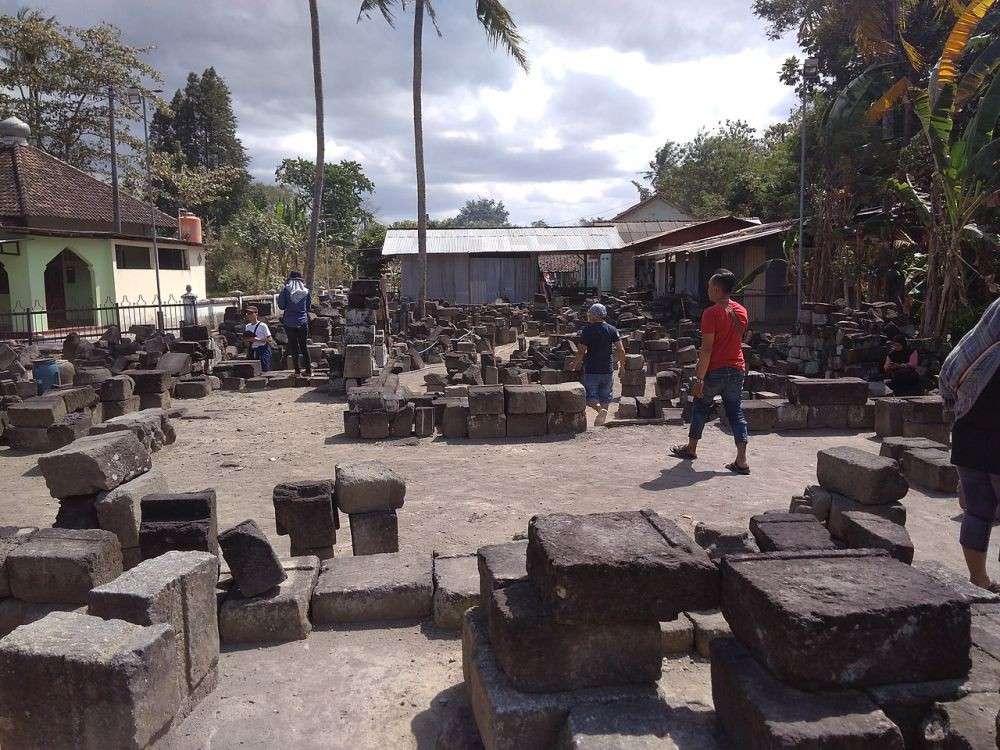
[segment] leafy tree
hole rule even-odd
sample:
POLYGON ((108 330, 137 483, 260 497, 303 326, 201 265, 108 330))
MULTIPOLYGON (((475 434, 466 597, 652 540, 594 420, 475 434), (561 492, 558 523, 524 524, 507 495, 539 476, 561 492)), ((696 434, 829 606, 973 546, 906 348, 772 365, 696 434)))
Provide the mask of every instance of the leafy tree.
MULTIPOLYGON (((321 211, 321 218, 324 223, 323 234, 335 241, 346 242, 355 242, 360 234, 374 218, 366 206, 375 189, 374 183, 366 176, 362 167, 358 162, 345 160, 340 163, 325 163, 321 211)), ((315 166, 312 161, 300 158, 283 160, 276 171, 276 181, 301 199, 307 212, 312 210, 315 166)))
POLYGON ((469 199, 460 210, 453 224, 458 227, 475 228, 496 228, 509 226, 509 214, 502 201, 484 198, 469 199))
MULTIPOLYGON (((238 209, 250 180, 247 168, 249 161, 245 149, 237 136, 237 120, 233 110, 229 88, 213 67, 209 67, 200 75, 190 72, 184 89, 176 91, 169 105, 158 108, 153 117, 150 130, 151 148, 170 157, 160 163, 176 165, 178 172, 185 166, 189 174, 226 175, 229 180, 228 188, 217 193, 212 201, 184 206, 220 224, 224 224, 238 209)), ((164 210, 177 209, 165 201, 161 206, 164 210)), ((166 182, 177 179, 167 175, 166 182)))
MULTIPOLYGON (((426 10, 440 35, 436 22, 436 12, 431 0, 414 0, 413 51, 413 108, 416 173, 418 249, 421 271, 421 277, 417 316, 422 319, 425 314, 427 291, 427 255, 426 234, 427 226, 425 164, 424 159, 422 105, 422 51, 424 14, 426 10)), ((514 19, 500 0, 476 0, 476 14, 493 46, 502 45, 525 71, 529 67, 524 49, 524 41, 517 29, 514 19)), ((359 18, 368 17, 377 10, 391 26, 394 22, 393 11, 397 3, 405 9, 406 0, 361 0, 359 18)))
POLYGON ((550 225, 543 220, 539 219, 532 222, 530 226, 536 228, 548 228, 550 225))
MULTIPOLYGON (((0 111, 19 117, 31 127, 31 144, 85 171, 103 171, 110 167, 110 138, 108 110, 109 86, 121 92, 134 85, 151 95, 144 82, 161 80, 159 73, 143 60, 151 48, 129 46, 122 41, 120 29, 105 23, 87 28, 62 25, 52 17, 46 17, 36 10, 23 9, 14 15, 0 15, 0 111)), ((129 125, 140 121, 141 115, 124 106, 117 106, 119 137, 127 145, 140 146, 129 134, 129 125)))

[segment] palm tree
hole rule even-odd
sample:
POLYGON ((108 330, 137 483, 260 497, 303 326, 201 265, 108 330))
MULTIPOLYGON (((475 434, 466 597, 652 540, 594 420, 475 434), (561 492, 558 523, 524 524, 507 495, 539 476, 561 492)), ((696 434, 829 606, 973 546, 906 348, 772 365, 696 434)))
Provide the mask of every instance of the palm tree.
MULTIPOLYGON (((420 287, 417 316, 422 319, 425 314, 427 291, 427 254, 426 241, 427 227, 426 194, 422 113, 422 47, 423 25, 425 8, 439 36, 440 32, 436 19, 436 12, 430 0, 414 0, 413 51, 413 109, 415 158, 416 164, 418 253, 420 272, 420 287)), ((501 45, 525 71, 529 68, 523 40, 511 15, 500 0, 476 0, 477 17, 494 47, 501 45)), ((393 8, 397 4, 405 11, 406 0, 362 0, 358 19, 369 18, 376 9, 390 25, 394 25, 393 8)))
POLYGON ((323 92, 320 42, 320 30, 317 0, 309 0, 316 118, 316 135, 317 141, 311 215, 305 261, 305 283, 311 289, 314 282, 316 263, 318 230, 322 205, 322 199, 324 184, 325 147, 323 92))

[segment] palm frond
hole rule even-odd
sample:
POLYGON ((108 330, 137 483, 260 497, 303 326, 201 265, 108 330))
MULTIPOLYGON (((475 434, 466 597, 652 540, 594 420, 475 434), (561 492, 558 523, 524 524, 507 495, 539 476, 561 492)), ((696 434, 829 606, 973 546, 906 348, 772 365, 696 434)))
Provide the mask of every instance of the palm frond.
POLYGON ((477 16, 486 31, 488 37, 495 46, 500 45, 510 54, 525 71, 530 67, 524 47, 524 39, 517 30, 517 26, 510 13, 500 0, 477 0, 477 16))
POLYGON ((379 12, 390 26, 395 27, 395 18, 392 11, 397 2, 404 11, 406 0, 362 0, 359 10, 357 21, 366 20, 371 18, 373 12, 379 12))
POLYGON ((904 38, 900 37, 900 44, 907 59, 911 67, 915 71, 919 71, 923 69, 925 65, 923 56, 918 49, 904 38))
POLYGON ((424 0, 424 5, 428 15, 436 32, 439 37, 443 36, 437 20, 437 14, 431 0, 424 0))

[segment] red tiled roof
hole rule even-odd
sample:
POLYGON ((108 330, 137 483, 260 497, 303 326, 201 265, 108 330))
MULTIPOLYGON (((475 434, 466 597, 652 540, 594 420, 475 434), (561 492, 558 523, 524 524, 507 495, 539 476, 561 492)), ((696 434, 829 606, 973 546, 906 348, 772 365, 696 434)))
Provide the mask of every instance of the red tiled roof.
MULTIPOLYGON (((3 223, 30 226, 40 221, 53 220, 90 226, 103 225, 110 231, 113 218, 113 199, 111 186, 92 176, 30 145, 0 146, 0 219, 3 223)), ((149 206, 120 190, 120 210, 122 223, 148 226, 150 222, 149 206)), ((178 225, 176 218, 156 210, 156 225, 162 229, 176 230, 178 225)))

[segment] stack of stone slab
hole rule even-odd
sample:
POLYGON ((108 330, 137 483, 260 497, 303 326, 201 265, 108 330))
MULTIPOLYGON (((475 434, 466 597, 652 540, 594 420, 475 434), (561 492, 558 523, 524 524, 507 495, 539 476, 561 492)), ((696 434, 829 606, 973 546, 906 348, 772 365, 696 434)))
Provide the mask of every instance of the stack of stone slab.
POLYGON ((345 357, 343 372, 348 385, 352 385, 351 381, 362 381, 371 376, 376 365, 381 366, 385 365, 385 346, 384 333, 375 331, 379 321, 379 312, 382 308, 384 289, 380 279, 357 279, 352 284, 348 297, 348 305, 345 311, 345 322, 343 330, 343 340, 345 357))
POLYGON ((819 451, 817 455, 817 477, 820 484, 807 487, 803 495, 794 497, 790 507, 791 515, 803 514, 824 524, 837 543, 851 547, 873 547, 888 550, 896 557, 907 562, 913 559, 913 547, 905 530, 906 508, 899 501, 908 493, 909 485, 896 460, 849 446, 838 446, 819 451))
POLYGON ((445 405, 442 421, 442 433, 447 437, 468 437, 473 439, 538 436, 548 434, 572 434, 587 431, 585 390, 581 384, 568 382, 542 385, 538 384, 506 386, 496 385, 468 386, 466 392, 468 398, 459 398, 445 405), (467 412, 467 423, 464 431, 460 422, 461 416, 467 412))
POLYGON ((621 396, 626 397, 644 397, 646 390, 646 362, 642 354, 626 354, 625 370, 619 376, 621 383, 621 396))
POLYGON ((135 382, 130 376, 122 374, 108 378, 99 383, 98 390, 104 419, 110 419, 136 411, 141 408, 141 398, 135 394, 135 382))
POLYGON ((333 558, 337 530, 340 526, 339 515, 335 498, 335 480, 305 480, 278 484, 273 489, 273 502, 277 534, 290 536, 291 557, 303 557, 314 556, 320 559, 333 558))
POLYGON ((138 398, 137 409, 154 408, 169 408, 171 404, 170 395, 170 390, 174 383, 174 378, 170 373, 163 370, 156 369, 152 370, 128 370, 122 373, 130 377, 134 383, 134 393, 138 398))
POLYGON ((19 626, 42 618, 51 612, 77 610, 86 605, 90 590, 118 577, 123 571, 121 546, 113 533, 96 529, 29 529, 5 527, 0 534, 0 635, 6 635, 19 626))
POLYGON ((937 700, 953 700, 973 677, 970 603, 962 595, 926 573, 895 560, 881 550, 836 550, 828 551, 778 552, 724 557, 721 563, 722 611, 735 637, 716 639, 711 646, 713 700, 718 720, 735 747, 901 748, 930 746, 911 742, 919 718, 937 700))
POLYGON ((38 466, 51 494, 60 503, 54 526, 69 529, 105 529, 113 532, 118 541, 119 555, 125 554, 127 568, 139 562, 133 532, 135 528, 134 504, 137 493, 163 482, 159 474, 142 479, 152 468, 149 451, 131 430, 120 430, 81 438, 68 445, 39 457, 38 466))
POLYGON ((887 437, 883 439, 880 454, 898 461, 904 475, 911 484, 936 491, 951 494, 957 493, 959 484, 957 468, 950 462, 950 451, 947 445, 924 437, 887 437))
POLYGON ((212 373, 220 378, 220 386, 222 390, 242 392, 246 389, 248 381, 260 379, 262 374, 260 360, 229 360, 213 366, 212 373))
POLYGON ((406 492, 406 484, 404 478, 380 461, 371 460, 347 464, 340 464, 336 466, 335 501, 340 511, 348 514, 351 533, 353 555, 358 556, 398 552, 399 548, 397 510, 403 506, 406 492))
POLYGON ((176 440, 176 432, 169 412, 162 409, 146 409, 140 411, 113 418, 91 427, 88 432, 89 435, 105 434, 118 431, 131 431, 151 453, 158 451, 167 445, 173 444, 176 440))
POLYGON ((102 411, 98 403, 97 394, 92 386, 59 387, 51 389, 42 395, 7 404, 6 413, 7 426, 4 436, 11 447, 19 450, 44 451, 63 445, 86 433, 90 426, 102 419, 102 411))
POLYGON ((945 406, 942 398, 938 393, 925 396, 911 397, 893 397, 881 398, 876 401, 875 432, 880 437, 901 436, 915 438, 922 437, 945 445, 949 444, 953 415, 945 406))
POLYGON ((385 371, 369 379, 357 386, 350 386, 347 390, 348 411, 344 413, 345 436, 366 439, 404 438, 416 433, 418 437, 429 436, 432 426, 428 426, 426 412, 418 416, 408 390, 400 385, 398 375, 385 371))
POLYGON ((776 429, 813 428, 832 428, 871 429, 874 424, 874 402, 869 400, 869 386, 867 381, 857 378, 814 379, 796 377, 788 379, 787 396, 791 408, 787 408, 785 414, 778 414, 776 429))
POLYGON ((218 555, 219 549, 215 490, 207 489, 202 491, 181 493, 161 492, 146 494, 140 498, 141 520, 139 530, 139 541, 142 558, 146 561, 170 551, 199 551, 218 555))
POLYGON ((660 677, 662 652, 660 622, 676 618, 682 611, 710 609, 719 602, 719 571, 707 556, 673 523, 648 510, 576 516, 560 514, 534 517, 529 524, 525 571, 516 545, 497 545, 479 550, 481 605, 467 610, 463 627, 463 669, 475 720, 486 748, 554 748, 571 712, 608 704, 618 716, 632 712, 636 700, 668 722, 672 711, 658 697, 656 682, 660 677))
POLYGON ((285 577, 276 587, 253 596, 244 596, 237 589, 230 571, 224 569, 218 585, 217 594, 219 600, 219 629, 222 642, 227 644, 285 642, 306 639, 311 631, 310 604, 319 574, 320 560, 314 556, 300 556, 278 561, 285 577))

